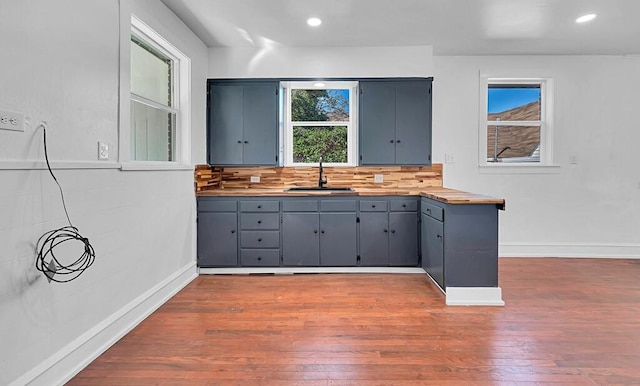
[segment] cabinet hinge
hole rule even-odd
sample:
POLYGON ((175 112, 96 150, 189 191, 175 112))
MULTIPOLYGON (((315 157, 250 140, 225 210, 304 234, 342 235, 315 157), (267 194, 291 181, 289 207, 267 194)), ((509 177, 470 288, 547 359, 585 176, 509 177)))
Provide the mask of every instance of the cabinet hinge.
POLYGON ((431 161, 431 155, 428 155, 428 160, 431 161))
POLYGON ((362 161, 363 158, 362 155, 359 155, 360 162, 361 161, 362 161))
POLYGON ((359 265, 361 261, 361 259, 360 255, 357 255, 356 259, 357 265, 359 265))
POLYGON ((363 95, 363 90, 361 87, 359 90, 360 95, 363 95))
POLYGON ((275 156, 275 161, 278 162, 278 155, 275 156))
POLYGON ((356 223, 360 223, 360 217, 356 217, 356 223))

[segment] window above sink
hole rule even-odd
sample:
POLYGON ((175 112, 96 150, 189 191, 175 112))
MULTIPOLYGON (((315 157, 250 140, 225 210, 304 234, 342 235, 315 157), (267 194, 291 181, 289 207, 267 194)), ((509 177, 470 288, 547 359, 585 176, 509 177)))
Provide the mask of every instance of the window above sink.
POLYGON ((323 157, 325 166, 357 166, 357 160, 357 92, 358 82, 352 81, 290 81, 281 83, 284 90, 284 125, 282 147, 284 166, 318 166, 319 157, 323 157))

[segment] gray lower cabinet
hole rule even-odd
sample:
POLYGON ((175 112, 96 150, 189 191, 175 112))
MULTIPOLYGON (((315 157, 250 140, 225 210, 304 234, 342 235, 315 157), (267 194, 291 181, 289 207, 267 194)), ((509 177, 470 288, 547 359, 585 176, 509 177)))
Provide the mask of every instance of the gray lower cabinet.
POLYGON ((319 235, 319 215, 316 213, 304 213, 292 212, 282 214, 282 236, 283 246, 282 251, 283 265, 288 266, 320 266, 319 235))
POLYGON ((444 291, 448 287, 497 287, 498 283, 498 208, 493 204, 447 204, 422 197, 421 204, 421 214, 422 218, 421 237, 423 267, 444 291))
POLYGON ((280 266, 280 202, 277 198, 270 200, 240 200, 239 204, 240 240, 240 264, 243 266, 280 266))
POLYGON ((282 228, 282 247, 283 265, 288 266, 355 266, 357 262, 357 228, 356 199, 319 199, 283 199, 282 228))
POLYGON ((417 266, 419 258, 418 247, 418 198, 408 198, 396 199, 390 198, 361 198, 360 203, 360 266, 417 266))
POLYGON ((197 250, 197 258, 199 267, 229 267, 238 265, 238 230, 237 207, 237 200, 220 200, 216 198, 199 198, 198 203, 197 250))
POLYGON ((446 288, 444 277, 444 226, 441 221, 422 212, 421 217, 421 230, 422 266, 437 283, 442 289, 446 288))

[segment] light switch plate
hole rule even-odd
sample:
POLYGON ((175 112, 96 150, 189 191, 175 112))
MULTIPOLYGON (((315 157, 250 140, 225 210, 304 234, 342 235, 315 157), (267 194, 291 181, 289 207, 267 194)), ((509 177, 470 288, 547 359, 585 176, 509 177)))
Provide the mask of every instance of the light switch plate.
POLYGON ((381 174, 375 174, 374 177, 374 183, 383 183, 383 175, 381 174))
POLYGON ((453 154, 449 153, 445 153, 445 163, 455 163, 455 158, 453 154))
POLYGON ((24 125, 25 119, 24 114, 15 112, 5 111, 0 111, 0 129, 24 132, 24 125))
POLYGON ((253 183, 259 183, 260 181, 260 176, 251 176, 250 178, 250 182, 253 183))

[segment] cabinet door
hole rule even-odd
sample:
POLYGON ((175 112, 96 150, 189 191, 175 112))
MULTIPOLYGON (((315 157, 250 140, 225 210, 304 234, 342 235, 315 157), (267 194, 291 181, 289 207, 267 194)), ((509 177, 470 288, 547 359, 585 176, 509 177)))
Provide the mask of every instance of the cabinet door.
POLYGON ((431 81, 416 81, 398 82, 396 89, 396 98, 395 102, 396 110, 395 122, 396 132, 395 136, 396 146, 396 164, 424 165, 431 165, 431 81))
POLYGON ((417 266, 418 262, 418 218, 416 212, 393 212, 389 214, 389 265, 394 266, 417 266))
POLYGON ((320 213, 320 266, 356 266, 357 260, 357 241, 356 214, 355 213, 320 213))
POLYGON ((199 213, 198 218, 197 236, 198 264, 201 267, 211 267, 234 266, 238 265, 238 251, 237 213, 199 213))
POLYGON ((319 253, 319 215, 316 213, 283 213, 282 234, 282 242, 283 264, 286 266, 318 266, 320 262, 319 253))
POLYGON ((422 230, 421 234, 422 238, 422 265, 425 270, 440 286, 443 290, 445 289, 444 266, 444 223, 429 216, 422 214, 422 230))
POLYGON ((361 266, 389 266, 388 252, 389 248, 388 227, 388 212, 360 212, 360 248, 361 266))
POLYGON ((238 165, 242 164, 243 145, 243 88, 241 85, 219 84, 214 83, 209 85, 209 110, 208 123, 209 163, 218 165, 238 165))
POLYGON ((395 122, 396 118, 395 83, 389 82, 359 82, 360 91, 359 112, 360 120, 360 165, 366 165, 395 164, 395 122))
POLYGON ((243 131, 243 142, 242 163, 246 165, 276 165, 278 130, 278 82, 260 82, 260 83, 245 85, 243 91, 243 109, 242 113, 243 131))

